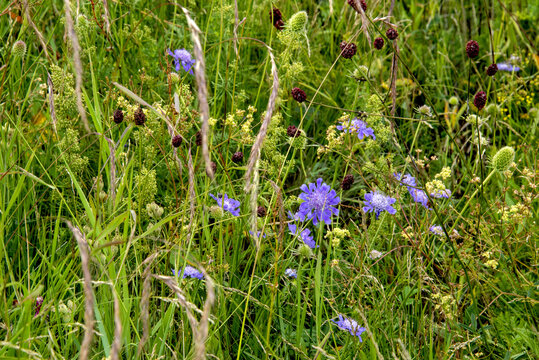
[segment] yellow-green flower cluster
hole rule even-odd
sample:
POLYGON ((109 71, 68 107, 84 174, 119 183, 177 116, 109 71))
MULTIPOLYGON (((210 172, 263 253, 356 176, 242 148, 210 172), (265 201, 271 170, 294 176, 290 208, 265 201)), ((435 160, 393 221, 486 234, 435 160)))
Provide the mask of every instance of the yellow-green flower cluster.
POLYGON ((516 224, 520 223, 526 219, 530 216, 530 212, 529 208, 525 205, 521 203, 516 204, 509 207, 505 207, 504 209, 499 211, 502 215, 502 221, 507 222, 515 223, 516 224))
POLYGON ((350 237, 350 233, 349 230, 338 228, 334 228, 334 229, 327 232, 325 236, 331 243, 333 247, 338 247, 343 240, 350 237))
POLYGON ((328 142, 326 146, 322 146, 318 147, 317 154, 319 159, 323 154, 328 152, 341 146, 344 142, 345 133, 337 130, 335 124, 328 127, 326 134, 326 138, 328 142))

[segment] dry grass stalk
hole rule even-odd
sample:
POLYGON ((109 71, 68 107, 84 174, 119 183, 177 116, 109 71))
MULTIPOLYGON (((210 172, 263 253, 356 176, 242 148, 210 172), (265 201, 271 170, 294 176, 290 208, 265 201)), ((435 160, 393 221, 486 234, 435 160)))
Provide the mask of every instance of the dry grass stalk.
POLYGON ((272 85, 272 91, 269 98, 264 120, 261 127, 254 144, 249 157, 245 179, 246 183, 245 187, 245 191, 248 192, 251 190, 251 177, 256 164, 260 157, 260 151, 264 140, 267 134, 268 129, 273 113, 278 92, 279 84, 277 69, 273 53, 271 48, 265 44, 264 44, 268 50, 272 67, 273 82, 272 85))
POLYGON ((271 181, 269 181, 273 188, 276 193, 276 206, 278 207, 279 223, 279 234, 278 238, 279 242, 279 247, 282 246, 285 232, 285 227, 286 219, 284 206, 282 193, 281 190, 276 183, 270 180, 271 181))
POLYGON ((383 356, 380 352, 379 347, 368 325, 368 322, 363 312, 361 304, 360 306, 359 313, 363 321, 363 326, 364 326, 366 330, 365 330, 368 335, 370 338, 374 346, 379 359, 384 360, 383 356))
POLYGON ((158 253, 154 253, 144 260, 141 265, 146 265, 142 275, 143 279, 143 287, 140 304, 141 314, 141 318, 143 329, 143 334, 140 340, 138 347, 138 353, 139 358, 149 337, 149 305, 151 293, 151 266, 158 253))
POLYGON ((26 18, 28 22, 35 32, 39 40, 44 52, 46 57, 50 64, 52 62, 48 52, 47 47, 45 40, 43 36, 35 24, 32 20, 29 11, 28 0, 23 0, 24 13, 26 18))
POLYGON ((78 244, 81 260, 84 281, 85 309, 84 317, 85 323, 85 332, 80 352, 79 359, 84 360, 88 359, 90 347, 92 341, 94 321, 93 304, 94 302, 92 288, 92 280, 89 266, 90 262, 90 253, 88 244, 82 232, 69 221, 65 220, 67 225, 73 234, 78 244))
POLYGON ((193 52, 196 60, 194 73, 197 85, 199 105, 202 123, 202 152, 205 163, 206 172, 211 179, 213 179, 214 175, 211 164, 208 140, 209 138, 209 115, 208 94, 205 71, 205 61, 202 46, 200 42, 199 35, 201 32, 198 26, 190 16, 188 10, 183 7, 181 7, 186 17, 193 42, 193 52))
POLYGON ((193 162, 191 154, 191 148, 189 148, 188 155, 188 181, 189 183, 188 190, 190 201, 190 218, 187 233, 188 231, 188 243, 191 241, 193 229, 193 224, 195 216, 195 206, 196 202, 195 185, 195 176, 193 162))
POLYGON ((369 21, 360 3, 360 0, 354 0, 355 5, 354 8, 359 15, 360 15, 362 23, 361 28, 361 30, 365 35, 367 39, 370 46, 372 47, 372 43, 370 35, 368 31, 369 21))
POLYGON ((119 354, 121 349, 122 333, 122 324, 120 314, 120 307, 119 300, 113 285, 111 283, 112 287, 114 306, 114 322, 115 326, 114 333, 114 339, 111 348, 110 356, 110 360, 119 360, 119 354))
MULTIPOLYGON (((395 39, 394 42, 394 51, 392 59, 391 74, 391 93, 392 101, 391 116, 394 116, 396 111, 396 79, 397 75, 398 63, 399 48, 397 43, 395 39)), ((392 126, 392 130, 394 133, 393 124, 392 126)))
POLYGON ((75 69, 76 79, 75 90, 77 97, 77 107, 85 128, 88 133, 91 131, 83 104, 82 99, 82 95, 83 73, 82 63, 80 57, 80 46, 77 35, 74 29, 74 25, 71 13, 71 9, 70 0, 64 0, 64 6, 67 30, 67 33, 72 45, 73 49, 73 60, 75 69))
POLYGON ((54 104, 54 100, 53 85, 50 75, 50 74, 47 73, 47 78, 49 97, 49 105, 50 113, 52 121, 54 133, 57 134, 57 129, 56 125, 57 121, 54 104))
POLYGON ((215 297, 214 284, 212 279, 208 275, 205 270, 206 269, 201 268, 202 273, 203 272, 206 284, 206 289, 207 293, 202 315, 200 319, 196 333, 195 340, 195 359, 201 360, 205 359, 205 342, 207 338, 208 334, 209 326, 209 317, 211 313, 211 309, 215 301, 215 297))
POLYGON ((107 32, 109 35, 111 31, 110 27, 110 14, 108 8, 108 4, 107 0, 103 0, 104 16, 105 27, 107 31, 107 32))

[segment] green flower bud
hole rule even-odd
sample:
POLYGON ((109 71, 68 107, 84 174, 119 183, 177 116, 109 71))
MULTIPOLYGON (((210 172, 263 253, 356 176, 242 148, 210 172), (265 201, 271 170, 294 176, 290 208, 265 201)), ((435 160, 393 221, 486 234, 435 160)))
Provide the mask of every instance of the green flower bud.
POLYGON ((306 12, 304 10, 293 15, 290 19, 288 25, 289 31, 297 33, 306 31, 305 30, 305 28, 308 20, 308 16, 306 12))
POLYGON ((20 40, 15 42, 12 48, 12 53, 15 58, 23 58, 26 52, 27 48, 27 47, 24 41, 20 40))
POLYGON ((222 207, 215 205, 213 207, 212 205, 209 209, 210 216, 214 218, 215 219, 222 219, 224 216, 224 212, 222 207))
POLYGON ((305 244, 303 244, 299 246, 298 250, 298 254, 303 257, 306 258, 311 258, 313 255, 312 249, 307 245, 305 244))
POLYGON ((449 104, 452 106, 456 106, 457 105, 459 101, 457 97, 456 96, 452 96, 449 100, 449 104))
POLYGON ((171 72, 170 75, 170 82, 173 84, 178 84, 180 81, 180 77, 177 73, 173 72, 171 72))
POLYGON ((512 147, 506 146, 499 150, 494 156, 492 160, 494 167, 497 171, 502 173, 509 169, 514 160, 515 155, 515 151, 512 147))

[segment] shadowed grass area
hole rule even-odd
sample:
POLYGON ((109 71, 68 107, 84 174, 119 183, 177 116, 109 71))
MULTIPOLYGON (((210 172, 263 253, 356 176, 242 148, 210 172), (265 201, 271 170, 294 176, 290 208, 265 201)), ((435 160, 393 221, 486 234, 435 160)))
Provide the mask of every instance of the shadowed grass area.
POLYGON ((539 358, 537 246, 539 56, 537 51, 539 8, 533 1, 335 1, 180 1, 14 0, 0 4, 0 261, 0 358, 65 359, 532 359, 539 358))

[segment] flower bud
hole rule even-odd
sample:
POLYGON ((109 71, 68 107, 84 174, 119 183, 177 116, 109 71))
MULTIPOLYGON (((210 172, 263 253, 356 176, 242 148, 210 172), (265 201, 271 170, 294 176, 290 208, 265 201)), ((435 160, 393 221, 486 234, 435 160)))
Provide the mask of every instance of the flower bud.
POLYGON ((497 171, 502 173, 509 169, 514 160, 515 155, 515 151, 512 147, 506 146, 499 150, 494 156, 492 160, 494 167, 497 171))
POLYGON ((26 53, 27 47, 24 41, 20 40, 18 40, 13 44, 12 51, 12 55, 17 58, 23 58, 26 53))

